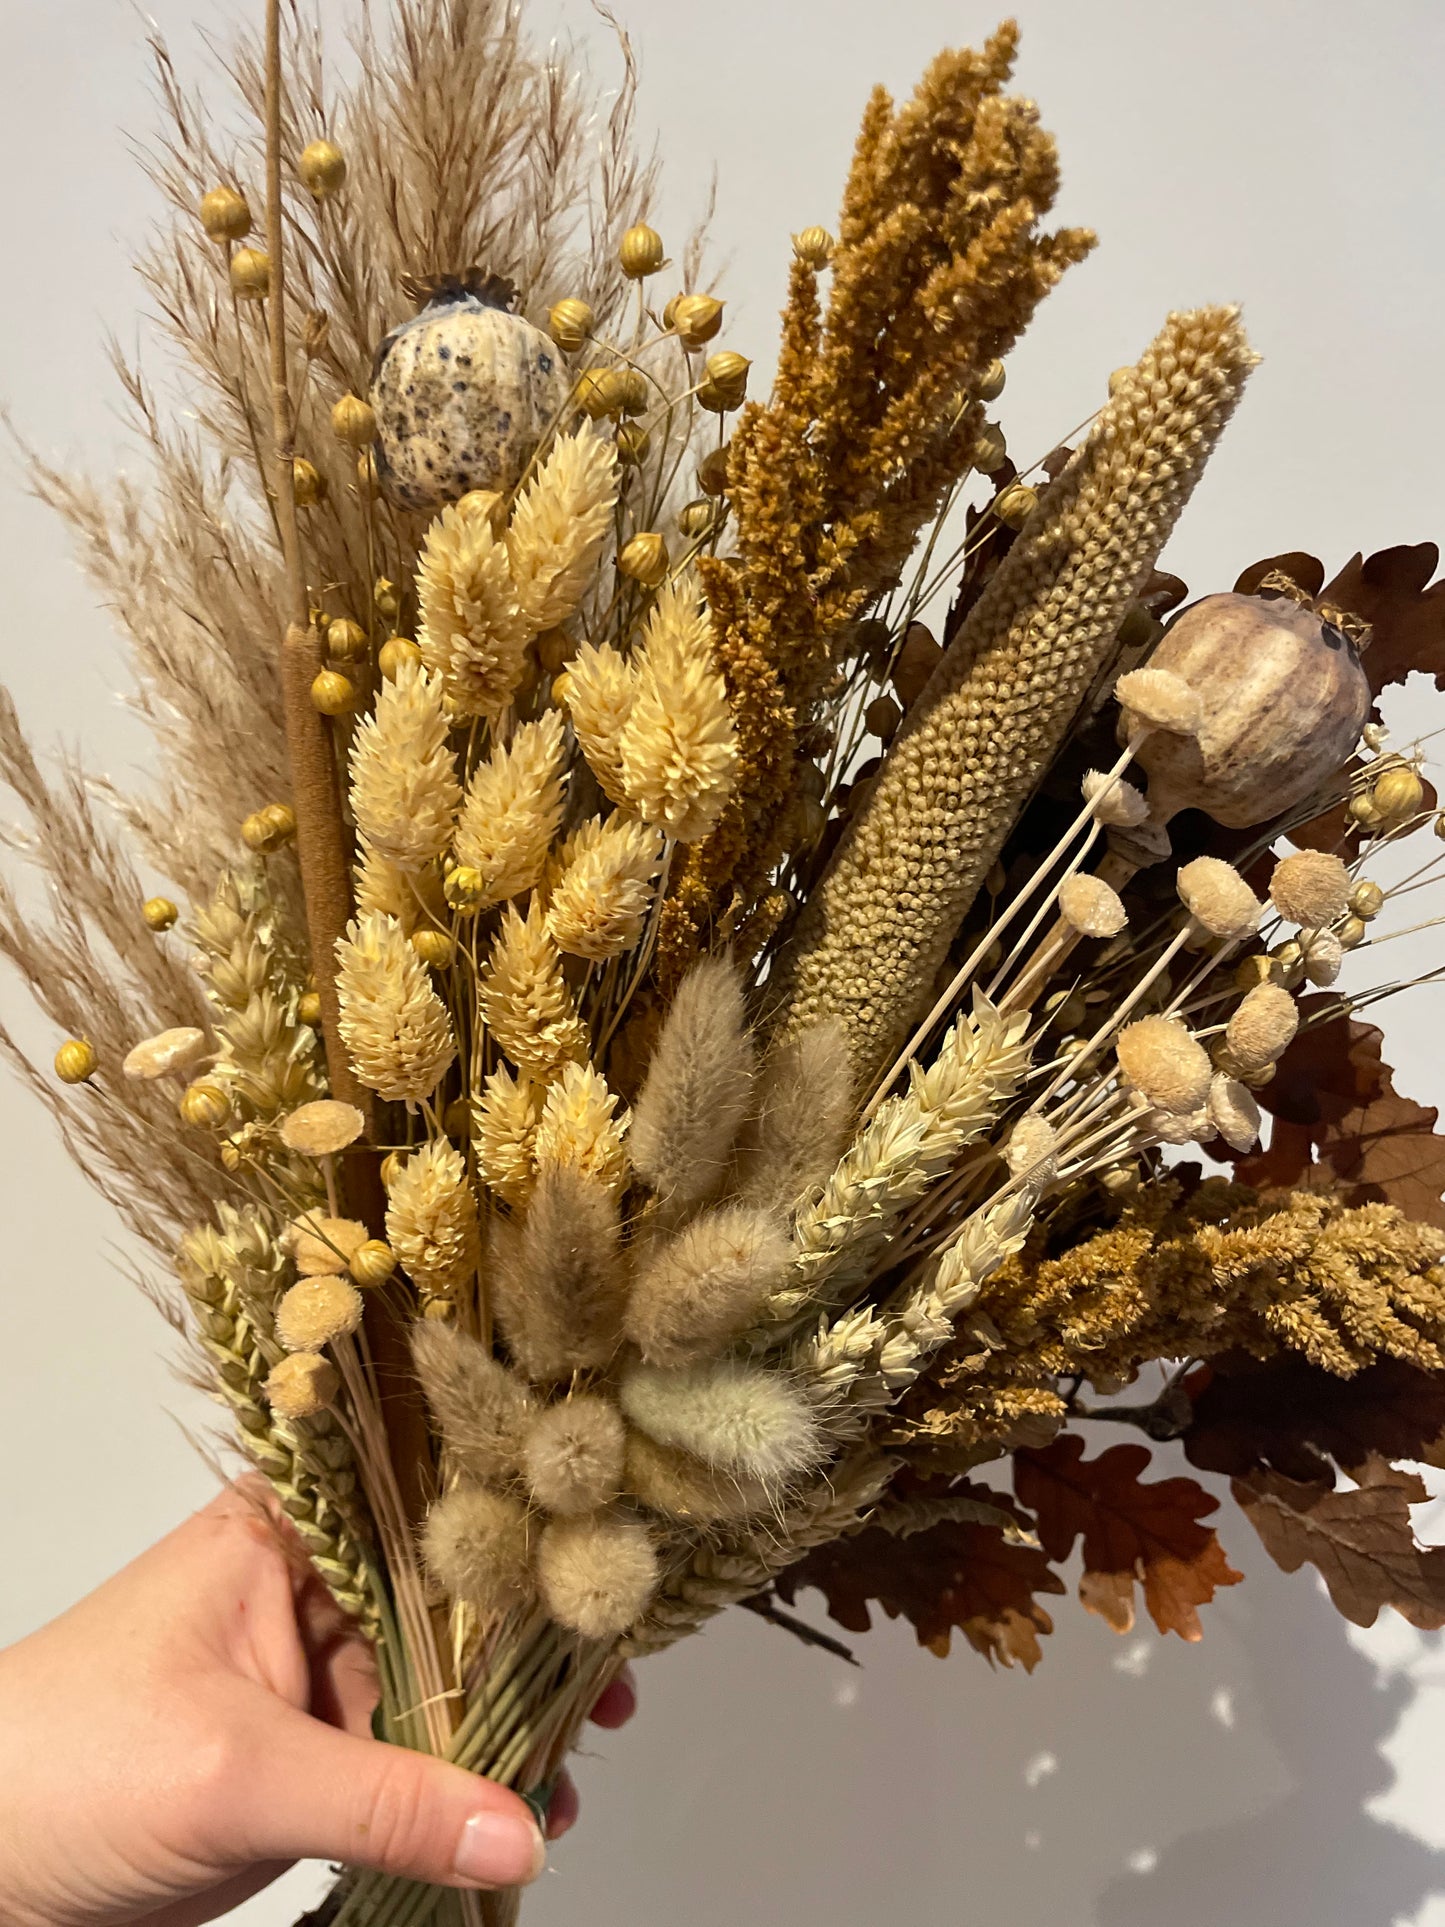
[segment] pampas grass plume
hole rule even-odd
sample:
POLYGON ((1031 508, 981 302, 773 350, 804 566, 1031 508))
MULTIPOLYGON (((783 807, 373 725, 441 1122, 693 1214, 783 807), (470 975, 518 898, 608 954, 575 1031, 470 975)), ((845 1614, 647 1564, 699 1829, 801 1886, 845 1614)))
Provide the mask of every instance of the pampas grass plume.
POLYGON ((836 1020, 826 1020, 803 1031, 796 1037, 774 1044, 765 1057, 759 1078, 756 1115, 746 1131, 738 1162, 738 1192, 748 1203, 787 1213, 830 1175, 845 1150, 853 1111, 853 1073, 843 1028, 836 1020))
POLYGON ((426 1401, 451 1461, 469 1482, 502 1487, 515 1479, 520 1469, 523 1437, 533 1413, 533 1402, 523 1381, 493 1356, 489 1348, 454 1325, 422 1319, 410 1328, 413 1357, 426 1401))
POLYGON ((637 1522, 605 1513, 582 1518, 553 1520, 543 1531, 538 1551, 537 1576, 544 1602, 553 1619, 584 1637, 599 1640, 617 1637, 643 1612, 656 1590, 660 1573, 656 1552, 646 1528, 637 1522))
POLYGON ((493 1225, 492 1282, 496 1317, 516 1364, 531 1380, 546 1383, 568 1378, 574 1371, 609 1364, 619 1346, 626 1290, 617 1205, 602 1182, 570 1165, 550 1165, 539 1171, 528 1209, 521 1220, 497 1220, 493 1225))
POLYGON ((619 1410, 609 1400, 589 1393, 537 1411, 526 1433, 521 1459, 531 1495, 540 1506, 558 1516, 573 1517, 592 1512, 611 1503, 620 1492, 627 1434, 619 1410))
POLYGON ((460 1486, 440 1499, 430 1510, 423 1533, 422 1546, 426 1566, 451 1598, 465 1602, 486 1618, 526 1603, 532 1592, 527 1511, 519 1499, 480 1487, 460 1486))
POLYGON ((755 1057, 748 1034, 741 982, 733 964, 721 958, 707 958, 695 966, 681 984, 660 1033, 647 1076, 634 1109, 628 1148, 634 1169, 670 1205, 683 1206, 703 1200, 719 1189, 738 1132, 750 1105, 755 1057))
POLYGON ((649 1363, 661 1366, 682 1366, 715 1354, 734 1336, 747 1328, 788 1269, 794 1252, 776 1215, 748 1204, 729 1204, 701 1214, 650 1254, 633 1285, 624 1328, 627 1337, 649 1363))
POLYGON ((823 1454, 816 1417, 804 1392, 785 1374, 739 1361, 723 1360, 676 1369, 641 1365, 631 1368, 621 1381, 620 1398, 627 1419, 658 1442, 684 1451, 710 1465, 762 1480, 778 1480, 801 1473, 817 1463, 823 1454))

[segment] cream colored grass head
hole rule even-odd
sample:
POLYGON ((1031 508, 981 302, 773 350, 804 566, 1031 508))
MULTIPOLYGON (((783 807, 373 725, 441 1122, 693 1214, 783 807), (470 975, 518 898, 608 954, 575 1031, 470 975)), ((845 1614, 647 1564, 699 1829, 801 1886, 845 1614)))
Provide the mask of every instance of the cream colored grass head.
POLYGON ((532 1147, 536 1167, 566 1165, 600 1181, 615 1196, 627 1182, 628 1172, 624 1141, 630 1119, 625 1109, 618 1115, 618 1099, 599 1072, 589 1064, 568 1063, 546 1089, 532 1147))
POLYGON ((398 1260, 418 1290, 434 1296, 450 1296, 462 1290, 476 1275, 480 1253, 480 1235, 477 1205, 462 1156, 448 1138, 432 1138, 401 1165, 389 1189, 386 1213, 387 1238, 398 1260))
POLYGON ((609 1399, 584 1393, 536 1412, 527 1430, 523 1447, 523 1468, 533 1499, 548 1512, 565 1517, 580 1516, 610 1504, 618 1496, 622 1483, 626 1435, 620 1411, 609 1399))
POLYGON ((519 896, 539 883, 562 817, 565 764, 562 717, 553 709, 536 721, 522 723, 508 745, 495 747, 487 761, 480 763, 471 778, 457 826, 454 849, 457 863, 477 870, 484 884, 480 908, 519 896))
POLYGON ((772 1211, 734 1202, 702 1213, 648 1253, 635 1277, 627 1309, 625 1334, 647 1362, 661 1366, 685 1366, 716 1354, 737 1334, 747 1329, 789 1271, 794 1253, 782 1223, 772 1211))
POLYGON ((563 974, 559 952, 547 929, 544 908, 534 894, 525 918, 510 904, 504 913, 483 978, 479 999, 487 1026, 511 1062, 522 1070, 547 1078, 566 1062, 586 1059, 587 1033, 563 974))
POLYGON ((505 538, 511 575, 519 603, 534 633, 558 626, 574 615, 587 591, 612 531, 619 479, 615 447, 586 420, 575 431, 559 434, 517 503, 505 538))
POLYGON ((627 1420, 658 1442, 686 1452, 707 1464, 768 1482, 794 1477, 818 1464, 827 1452, 812 1405, 802 1388, 780 1371, 727 1359, 674 1369, 640 1365, 630 1368, 621 1381, 619 1397, 627 1420))
POLYGON ((633 949, 642 937, 664 848, 663 832, 621 812, 606 822, 594 818, 570 837, 561 857, 560 873, 547 901, 547 926, 560 951, 599 962, 633 949))
POLYGON ((373 713, 357 727, 350 758, 350 797, 358 833, 368 849, 409 873, 442 855, 450 841, 462 793, 448 740, 450 724, 444 708, 442 679, 413 662, 404 662, 393 679, 381 681, 373 713))
POLYGON ((493 1224, 490 1281, 497 1322, 518 1368, 536 1383, 555 1383, 570 1378, 575 1371, 610 1365, 620 1348, 627 1284, 616 1201, 600 1181, 569 1165, 548 1165, 539 1171, 526 1212, 517 1220, 496 1219, 493 1224))
POLYGON ((543 1529, 537 1553, 537 1577, 544 1603, 554 1620, 585 1638, 604 1641, 619 1636, 643 1612, 657 1590, 660 1574, 657 1553, 647 1529, 636 1521, 603 1512, 578 1519, 554 1519, 543 1529))
POLYGON ((644 1085, 634 1108, 628 1149, 634 1169, 670 1205, 683 1206, 705 1200, 719 1189, 752 1098, 754 1054, 747 1027, 741 980, 735 966, 720 957, 697 963, 679 987, 659 1036, 644 1085))
POLYGON ((732 788, 738 757, 736 735, 725 684, 714 663, 711 624, 696 576, 689 571, 662 584, 648 618, 638 659, 636 689, 617 745, 625 794, 644 819, 681 843, 699 842, 716 822, 732 788))
POLYGON ((480 1487, 460 1486, 437 1501, 428 1515, 422 1537, 422 1552, 428 1569, 450 1598, 465 1602, 486 1620, 526 1604, 534 1590, 531 1568, 531 1529, 525 1507, 516 1497, 480 1487))
POLYGON ((414 1104, 431 1095, 455 1058, 456 1048, 449 1017, 399 922, 388 916, 369 914, 350 926, 346 937, 337 941, 339 1021, 340 1034, 358 1078, 386 1100, 414 1104))
POLYGON ((418 1320, 409 1328, 412 1352, 422 1389, 452 1466, 471 1483, 505 1488, 519 1477, 523 1441, 535 1409, 525 1383, 497 1359, 486 1345, 453 1325, 433 1320, 418 1320))

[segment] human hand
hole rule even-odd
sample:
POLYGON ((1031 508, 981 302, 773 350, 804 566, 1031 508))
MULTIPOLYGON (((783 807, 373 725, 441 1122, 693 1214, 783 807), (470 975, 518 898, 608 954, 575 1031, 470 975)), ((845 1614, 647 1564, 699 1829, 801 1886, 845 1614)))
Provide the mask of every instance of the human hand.
MULTIPOLYGON (((378 1692, 370 1651, 312 1571, 284 1542, 263 1482, 249 1479, 225 1492, 67 1613, 0 1654, 0 1908, 6 1927, 105 1927, 124 1921, 151 1927, 195 1927, 239 1905, 300 1858, 331 1859, 454 1888, 502 1887, 527 1883, 541 1871, 546 1850, 530 1810, 516 1794, 440 1760, 373 1740, 369 1722, 378 1692)), ((592 1714, 600 1725, 619 1726, 633 1711, 634 1690, 625 1674, 605 1693, 592 1714)), ((564 1779, 549 1810, 548 1835, 555 1838, 576 1819, 576 1791, 564 1779)))

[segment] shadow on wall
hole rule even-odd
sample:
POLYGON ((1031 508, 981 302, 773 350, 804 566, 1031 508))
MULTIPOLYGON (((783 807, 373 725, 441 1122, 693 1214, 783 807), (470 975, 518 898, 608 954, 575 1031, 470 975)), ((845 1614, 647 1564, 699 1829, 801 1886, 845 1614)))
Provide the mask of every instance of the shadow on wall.
MULTIPOLYGON (((965 1649, 942 1664, 914 1646, 909 1629, 887 1624, 857 1642, 862 1671, 804 1650, 742 1612, 642 1669, 642 1713, 630 1733, 605 1740, 607 1760, 580 1764, 585 1820, 526 1904, 528 1927, 636 1927, 636 1922, 686 1917, 691 1927, 875 1927, 892 1919, 911 1927, 1386 1927, 1415 1921, 1445 1889, 1445 1855, 1365 1810, 1394 1780, 1382 1749, 1415 1694, 1415 1682, 1361 1654, 1308 1575, 1279 1575, 1226 1510, 1225 1543, 1249 1579, 1206 1609, 1206 1640, 1193 1648, 1143 1630, 1119 1641, 1071 1600, 1049 1601, 1058 1628, 1035 1675, 995 1673, 965 1649)), ((821 1621, 819 1596, 804 1593, 798 1607, 821 1621)))

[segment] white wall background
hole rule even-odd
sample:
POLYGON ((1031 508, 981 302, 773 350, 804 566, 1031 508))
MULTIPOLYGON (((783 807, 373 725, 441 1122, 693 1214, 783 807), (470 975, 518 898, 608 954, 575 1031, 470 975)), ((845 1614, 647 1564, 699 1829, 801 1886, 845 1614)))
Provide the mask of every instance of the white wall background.
MULTIPOLYGON (((1438 1644, 1393 1619, 1362 1635, 1342 1625, 1308 1579, 1277 1575, 1242 1520, 1225 1516, 1225 1544, 1250 1578, 1207 1609, 1205 1643, 1116 1638, 1067 1600, 1037 1674, 994 1674, 966 1651, 941 1664, 891 1624, 861 1642, 857 1673, 739 1614, 644 1669, 642 1716, 580 1768, 587 1816, 526 1908, 533 1927, 751 1920, 870 1927, 885 1913, 923 1927, 1009 1921, 1055 1927, 1445 1927, 1445 1675, 1438 1644)), ((1197 590, 1224 586, 1255 556, 1301 545, 1325 557, 1442 534, 1445 498, 1436 474, 1445 421, 1440 346, 1445 7, 1433 0, 1220 0, 1022 0, 1022 82, 1060 138, 1067 183, 1059 215, 1100 229, 1102 251, 1068 278, 1015 358, 1000 411, 1014 453, 1040 454, 1098 403, 1108 370, 1135 355, 1168 307, 1237 297, 1266 359, 1168 558, 1197 590)), ((178 1427, 204 1414, 168 1377, 164 1331, 110 1265, 114 1229, 28 1100, 10 1086, 0 1099, 6 1345, 0 1351, 0 1642, 39 1624, 206 1497, 211 1483, 178 1427)), ((861 100, 875 78, 903 90, 937 46, 988 31, 989 9, 932 0, 617 1, 643 55, 644 109, 670 161, 665 226, 677 236, 719 167, 718 243, 728 256, 729 340, 767 364, 791 229, 831 217, 861 100)), ((154 212, 121 138, 149 125, 142 19, 125 0, 2 0, 0 395, 40 448, 103 468, 120 454, 101 342, 107 328, 133 340, 138 297, 127 255, 154 212)), ((12 461, 0 471, 0 666, 41 738, 76 737, 120 770, 145 754, 113 698, 123 673, 105 621, 12 461)), ((1437 1007, 1416 992, 1388 1020, 1412 1095, 1445 1097, 1437 1007)), ((193 64, 239 0, 151 0, 159 25, 193 64)), ((607 62, 607 35, 583 0, 537 0, 539 28, 560 21, 607 62)), ((287 1924, 321 1877, 307 1868, 233 1918, 287 1924)), ((1428 688, 1393 706, 1403 729, 1438 727, 1444 707, 1428 688)), ((20 999, 2 985, 0 1007, 24 1023, 20 999)))

